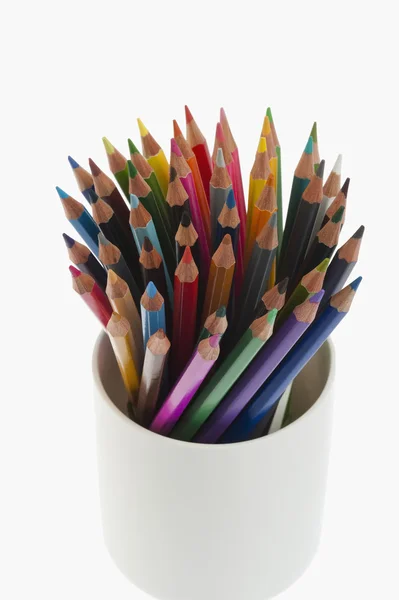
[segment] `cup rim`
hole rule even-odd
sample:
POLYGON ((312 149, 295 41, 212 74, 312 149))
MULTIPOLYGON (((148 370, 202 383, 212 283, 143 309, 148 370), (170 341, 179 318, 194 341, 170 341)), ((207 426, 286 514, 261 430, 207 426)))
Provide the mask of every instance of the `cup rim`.
POLYGON ((124 422, 125 426, 130 426, 133 432, 135 431, 141 435, 150 436, 158 442, 163 443, 187 446, 198 449, 202 448, 205 449, 213 448, 218 452, 226 451, 233 446, 247 446, 251 444, 264 444, 276 439, 274 436, 279 435, 285 435, 294 427, 298 427, 304 419, 310 418, 311 414, 319 409, 324 399, 330 390, 334 379, 335 373, 336 362, 334 345, 329 337, 322 346, 327 345, 329 357, 329 369, 322 392, 309 409, 302 415, 293 422, 281 429, 269 435, 263 436, 255 439, 225 444, 221 444, 199 443, 179 440, 158 434, 136 423, 125 415, 112 401, 105 389, 100 375, 99 358, 100 349, 107 339, 107 334, 103 331, 98 336, 94 346, 92 358, 92 373, 96 390, 116 418, 124 422))

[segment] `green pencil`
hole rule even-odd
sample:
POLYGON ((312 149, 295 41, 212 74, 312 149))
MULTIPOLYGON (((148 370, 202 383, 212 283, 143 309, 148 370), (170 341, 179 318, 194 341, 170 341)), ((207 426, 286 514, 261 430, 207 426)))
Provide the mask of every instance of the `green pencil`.
MULTIPOLYGON (((128 143, 131 161, 151 189, 157 202, 159 203, 161 207, 165 204, 165 198, 161 188, 155 172, 153 168, 139 151, 131 139, 128 139, 128 143)), ((167 207, 165 207, 165 217, 167 213, 167 207)))
POLYGON ((273 309, 254 321, 242 337, 238 343, 200 393, 192 402, 172 432, 170 437, 186 441, 190 441, 202 425, 219 404, 262 347, 272 334, 277 311, 273 309))
POLYGON ((106 152, 110 169, 121 188, 128 201, 129 199, 129 182, 127 164, 127 160, 111 143, 105 136, 102 139, 106 152))
POLYGON ((315 174, 317 172, 320 162, 320 156, 318 146, 318 145, 317 122, 314 122, 314 123, 311 130, 310 135, 312 137, 313 143, 313 152, 314 170, 315 174))

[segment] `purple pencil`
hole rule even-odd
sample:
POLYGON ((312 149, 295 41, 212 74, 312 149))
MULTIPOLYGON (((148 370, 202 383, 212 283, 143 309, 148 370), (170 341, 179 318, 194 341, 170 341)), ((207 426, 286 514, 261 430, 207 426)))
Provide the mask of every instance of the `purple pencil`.
POLYGON ((324 294, 324 289, 297 306, 281 328, 273 335, 247 369, 244 374, 219 406, 211 415, 195 438, 194 442, 207 443, 215 443, 249 402, 258 390, 310 325, 316 316, 319 304, 324 294))
POLYGON ((220 335, 216 334, 201 341, 198 345, 190 361, 182 374, 153 420, 150 426, 150 430, 163 435, 167 435, 171 430, 195 394, 219 356, 220 349, 219 344, 220 335))

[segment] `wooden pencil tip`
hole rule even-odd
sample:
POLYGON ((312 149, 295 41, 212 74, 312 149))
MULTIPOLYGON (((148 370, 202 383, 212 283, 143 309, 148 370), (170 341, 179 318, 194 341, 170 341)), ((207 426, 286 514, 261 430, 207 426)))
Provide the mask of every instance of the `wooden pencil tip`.
POLYGON ((225 234, 223 238, 221 243, 225 245, 230 245, 232 244, 231 235, 229 234, 225 234))
POLYGON ((74 246, 75 242, 75 240, 66 234, 64 232, 62 235, 66 246, 68 247, 66 248, 71 248, 74 246))
POLYGON ((134 179, 136 176, 138 172, 132 161, 128 159, 127 161, 128 171, 129 178, 134 179))
POLYGON ((341 189, 341 192, 347 197, 349 185, 350 183, 350 178, 348 177, 345 181, 341 189))
POLYGON ((139 206, 139 201, 138 197, 134 194, 130 194, 130 205, 132 209, 137 209, 139 206))
POLYGON ((224 306, 220 306, 215 312, 216 317, 224 317, 226 314, 226 307, 224 306))
POLYGON ((139 152, 139 151, 133 142, 129 137, 128 139, 128 143, 129 151, 131 155, 134 154, 138 154, 139 152))
POLYGON ((273 119, 271 109, 269 106, 266 111, 266 116, 268 116, 270 123, 273 123, 273 119))
POLYGON ((324 175, 325 164, 325 160, 321 160, 320 164, 319 165, 316 173, 317 177, 321 178, 322 179, 324 175))
POLYGON ((118 276, 114 270, 112 269, 108 269, 107 274, 107 278, 108 282, 112 285, 114 285, 116 284, 118 280, 118 276))
POLYGON ((57 186, 56 185, 56 190, 58 194, 60 199, 65 199, 69 198, 69 195, 67 193, 57 186))
POLYGON ((217 152, 216 161, 216 166, 221 168, 225 168, 225 162, 222 148, 218 148, 217 152))
POLYGON ((187 105, 185 105, 185 112, 186 124, 187 124, 193 120, 193 117, 187 105))
POLYGON ((317 133, 317 124, 316 120, 313 124, 310 134, 310 135, 312 138, 314 143, 316 143, 318 142, 317 133))
POLYGON ((209 345, 213 348, 216 348, 219 344, 220 335, 219 334, 215 334, 208 338, 209 345))
POLYGON ((306 154, 312 154, 313 150, 313 138, 310 136, 307 142, 304 152, 306 154))
POLYGON ((225 140, 225 138, 221 123, 219 121, 216 126, 216 139, 220 142, 224 142, 225 140))
POLYGON ((189 227, 191 223, 191 219, 190 214, 186 211, 184 211, 181 218, 181 225, 184 227, 189 227))
POLYGON ((186 246, 181 260, 182 263, 189 264, 192 262, 192 255, 191 250, 189 246, 186 246))
POLYGON ((157 289, 155 285, 151 280, 146 287, 146 292, 149 298, 151 299, 155 297, 157 293, 157 289))
POLYGON ((333 168, 332 171, 337 174, 340 175, 342 170, 342 154, 339 154, 337 158, 333 168))
POLYGON ((79 168, 80 165, 70 156, 68 156, 68 159, 69 163, 73 170, 74 169, 79 168))
POLYGON ((260 154, 265 153, 267 150, 267 145, 265 137, 260 137, 259 143, 258 144, 257 153, 260 154))
POLYGON ((109 140, 105 137, 102 138, 102 139, 107 155, 111 155, 115 152, 115 148, 114 147, 109 140))
POLYGON ((358 229, 352 237, 356 239, 361 239, 363 236, 365 229, 365 227, 363 225, 358 228, 358 229))
POLYGON ((223 123, 227 123, 227 117, 225 111, 223 107, 221 107, 220 110, 220 122, 223 123))
POLYGON ((281 295, 286 292, 288 285, 289 281, 289 277, 285 277, 282 281, 278 283, 277 287, 278 291, 281 295))
POLYGON ((146 235, 144 238, 143 245, 143 249, 147 252, 151 252, 153 249, 153 245, 150 240, 146 235))
POLYGON ((179 136, 183 136, 182 132, 176 120, 173 120, 173 132, 174 138, 175 138, 179 136))
POLYGON ((81 275, 81 271, 74 266, 70 265, 69 268, 69 270, 73 278, 79 277, 81 275))
POLYGON ((143 123, 139 117, 137 120, 137 121, 141 138, 147 136, 149 132, 148 130, 143 123))
POLYGON ((352 290, 356 291, 358 288, 362 280, 362 276, 359 276, 359 277, 349 284, 352 289, 352 290))
POLYGON ((94 177, 95 177, 101 174, 101 171, 94 161, 90 158, 88 160, 90 170, 93 176, 94 177))
POLYGON ((274 173, 270 173, 267 179, 266 184, 269 187, 273 187, 274 189, 274 184, 275 178, 273 174, 274 173))
POLYGON ((181 157, 182 155, 181 151, 175 139, 173 138, 171 138, 171 153, 175 154, 176 156, 181 157))

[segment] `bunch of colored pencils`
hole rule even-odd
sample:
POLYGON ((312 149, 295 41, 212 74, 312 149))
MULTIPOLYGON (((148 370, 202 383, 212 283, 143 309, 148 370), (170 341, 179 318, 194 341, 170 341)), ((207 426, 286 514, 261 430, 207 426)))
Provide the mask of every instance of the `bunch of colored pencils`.
POLYGON ((224 443, 248 440, 268 433, 273 420, 273 432, 289 422, 289 397, 284 391, 348 312, 361 279, 346 282, 356 264, 364 231, 363 225, 338 248, 345 217, 349 178, 341 185, 341 155, 324 182, 325 162, 319 156, 316 122, 312 128, 294 174, 284 227, 283 223, 282 152, 271 111, 267 109, 250 175, 247 202, 245 198, 239 151, 223 108, 220 112, 212 155, 197 123, 186 106, 186 137, 174 120, 169 162, 161 147, 139 119, 142 153, 129 138, 127 159, 107 138, 103 140, 111 177, 89 158, 89 172, 69 156, 69 162, 87 206, 56 187, 66 216, 84 243, 63 233, 70 260, 73 287, 100 322, 108 334, 126 390, 126 415, 151 431, 177 439, 205 443, 224 443))

